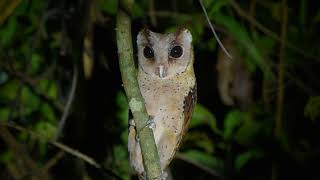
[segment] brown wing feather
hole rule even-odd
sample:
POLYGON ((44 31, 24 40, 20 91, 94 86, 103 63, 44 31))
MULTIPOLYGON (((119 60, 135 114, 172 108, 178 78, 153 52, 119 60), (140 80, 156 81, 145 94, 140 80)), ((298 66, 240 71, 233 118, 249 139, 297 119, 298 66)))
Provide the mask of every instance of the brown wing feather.
POLYGON ((192 117, 193 111, 196 104, 197 98, 197 87, 195 83, 195 86, 190 90, 188 94, 185 98, 184 103, 184 120, 183 131, 181 136, 183 137, 184 135, 187 131, 189 123, 192 117))
POLYGON ((184 107, 183 105, 184 113, 184 122, 182 132, 178 138, 177 144, 173 153, 173 157, 172 155, 168 162, 170 163, 171 161, 174 157, 174 155, 177 151, 179 147, 181 141, 188 129, 188 126, 190 121, 192 117, 193 111, 196 104, 197 98, 197 85, 195 84, 196 85, 192 88, 191 89, 186 97, 185 96, 184 103, 184 107))
POLYGON ((184 107, 183 105, 184 113, 184 122, 182 130, 182 132, 180 135, 179 139, 177 143, 177 149, 175 150, 176 152, 179 146, 181 141, 188 129, 188 126, 190 121, 192 117, 193 111, 196 104, 197 98, 197 85, 195 84, 196 85, 192 88, 191 89, 186 97, 185 96, 184 103, 184 107))

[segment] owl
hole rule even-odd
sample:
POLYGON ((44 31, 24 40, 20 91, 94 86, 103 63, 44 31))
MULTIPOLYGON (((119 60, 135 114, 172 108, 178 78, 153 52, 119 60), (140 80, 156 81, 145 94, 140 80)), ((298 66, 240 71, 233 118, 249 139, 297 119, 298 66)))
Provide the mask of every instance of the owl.
MULTIPOLYGON (((137 36, 138 62, 138 81, 140 90, 145 102, 147 112, 152 120, 154 137, 157 147, 162 171, 164 171, 173 158, 188 127, 196 101, 197 96, 196 80, 193 66, 194 60, 194 56, 192 44, 192 34, 186 29, 181 29, 174 33, 164 34, 155 33, 147 29, 142 29, 137 36)), ((128 147, 131 165, 139 176, 145 176, 139 140, 133 121, 129 127, 128 147)))

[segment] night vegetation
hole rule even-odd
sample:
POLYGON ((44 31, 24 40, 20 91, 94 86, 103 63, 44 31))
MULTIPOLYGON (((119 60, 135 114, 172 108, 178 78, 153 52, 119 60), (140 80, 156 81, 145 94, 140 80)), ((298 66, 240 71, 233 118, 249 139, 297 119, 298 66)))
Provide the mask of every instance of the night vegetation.
MULTIPOLYGON (((127 142, 128 130, 128 100, 124 88, 128 82, 122 82, 119 63, 123 46, 131 41, 119 42, 123 36, 119 36, 119 13, 118 8, 130 18, 133 47, 133 53, 136 54, 136 35, 142 28, 147 27, 156 32, 171 32, 181 27, 187 28, 192 32, 195 57, 195 70, 198 88, 198 100, 188 132, 179 150, 170 166, 170 171, 173 179, 248 179, 256 180, 309 179, 320 179, 317 163, 320 159, 320 126, 319 122, 320 112, 320 0, 202 0, 208 16, 227 51, 231 54, 232 59, 222 50, 213 34, 199 0, 165 0, 161 1, 149 0, 134 1, 132 5, 119 4, 117 0, 73 0, 69 1, 13 0, 0 0, 0 179, 134 179, 128 160, 127 142)), ((146 120, 142 111, 142 122, 146 120)), ((126 92, 136 90, 130 87, 126 92)))

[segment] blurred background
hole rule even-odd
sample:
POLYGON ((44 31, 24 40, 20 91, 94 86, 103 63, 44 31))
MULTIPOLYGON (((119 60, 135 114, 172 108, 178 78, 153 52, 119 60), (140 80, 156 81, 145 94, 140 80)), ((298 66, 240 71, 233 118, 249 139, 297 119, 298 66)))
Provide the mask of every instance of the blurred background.
MULTIPOLYGON (((133 42, 135 47, 136 36, 140 29, 147 27, 156 32, 171 32, 181 27, 187 27, 192 33, 195 57, 195 69, 198 86, 198 100, 188 132, 179 151, 170 166, 172 179, 227 179, 278 180, 294 178, 305 179, 320 179, 317 164, 320 160, 320 70, 320 0, 203 0, 203 4, 221 40, 234 59, 230 60, 218 45, 207 22, 198 0, 141 0, 134 3, 132 14, 132 26, 133 42)), ((134 179, 128 160, 127 143, 127 134, 128 107, 121 81, 115 35, 115 28, 118 0, 46 0, 0 0, 0 180, 17 179, 134 179), (104 168, 99 168, 87 162, 93 159, 104 168)))

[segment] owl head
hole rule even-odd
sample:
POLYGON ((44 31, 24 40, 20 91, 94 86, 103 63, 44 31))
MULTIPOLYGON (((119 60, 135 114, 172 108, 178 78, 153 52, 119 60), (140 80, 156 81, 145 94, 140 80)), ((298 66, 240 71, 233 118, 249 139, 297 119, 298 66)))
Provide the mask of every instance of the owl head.
POLYGON ((181 29, 176 32, 172 33, 165 34, 161 34, 153 32, 147 29, 142 29, 139 33, 137 37, 138 57, 139 71, 143 71, 147 74, 154 77, 163 79, 172 77, 181 73, 185 72, 188 67, 193 65, 193 57, 192 40, 192 36, 190 32, 186 29, 181 29))

